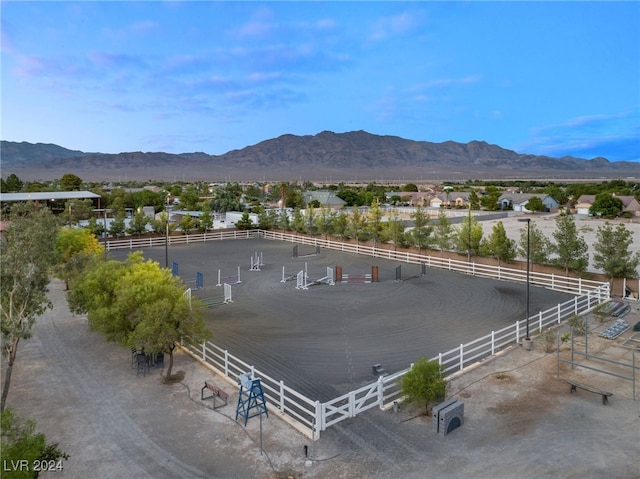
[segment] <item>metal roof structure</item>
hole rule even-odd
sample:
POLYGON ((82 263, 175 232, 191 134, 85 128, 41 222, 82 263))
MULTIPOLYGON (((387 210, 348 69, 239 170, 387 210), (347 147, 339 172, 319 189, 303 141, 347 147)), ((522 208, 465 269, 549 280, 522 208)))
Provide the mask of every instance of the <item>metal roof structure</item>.
POLYGON ((18 193, 0 193, 0 203, 9 202, 32 201, 47 201, 79 199, 101 199, 100 195, 87 191, 67 191, 63 192, 40 192, 18 193))

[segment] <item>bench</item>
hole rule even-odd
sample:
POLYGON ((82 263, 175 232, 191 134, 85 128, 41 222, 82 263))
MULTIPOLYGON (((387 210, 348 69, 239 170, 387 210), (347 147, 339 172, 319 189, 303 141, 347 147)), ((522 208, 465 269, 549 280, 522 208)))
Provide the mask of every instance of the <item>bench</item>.
POLYGON ((602 404, 608 404, 608 398, 613 395, 613 393, 595 388, 591 386, 587 385, 571 380, 567 380, 567 382, 570 386, 570 392, 572 393, 578 389, 580 389, 597 394, 600 394, 602 397, 602 404))
POLYGON ((225 403, 221 407, 227 405, 228 399, 228 394, 224 391, 216 386, 205 381, 205 385, 203 387, 201 391, 201 400, 204 400, 213 398, 213 407, 214 411, 217 408, 216 403, 216 398, 220 399, 225 403), (209 390, 212 394, 206 397, 205 397, 205 390, 209 390))

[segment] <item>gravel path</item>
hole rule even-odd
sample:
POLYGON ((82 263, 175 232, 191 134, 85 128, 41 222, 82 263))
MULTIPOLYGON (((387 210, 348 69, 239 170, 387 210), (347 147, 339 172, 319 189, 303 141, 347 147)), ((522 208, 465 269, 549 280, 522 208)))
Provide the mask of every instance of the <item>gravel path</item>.
MULTIPOLYGON (((8 402, 19 414, 36 419, 40 431, 71 455, 62 472, 44 474, 40 477, 93 478, 149 477, 272 478, 473 478, 640 477, 640 420, 629 382, 599 379, 585 370, 575 372, 564 366, 557 380, 555 356, 543 353, 538 343, 530 353, 517 346, 450 380, 449 394, 465 402, 465 425, 445 437, 436 435, 422 407, 402 405, 398 413, 373 409, 328 429, 314 444, 271 414, 262 423, 252 418, 246 428, 234 420, 237 390, 186 354, 176 354, 175 371, 185 371, 182 383, 168 385, 161 382, 163 370, 154 369, 146 376, 136 376, 128 352, 88 330, 86 318, 69 314, 61 282, 53 281, 50 295, 55 307, 36 321, 33 338, 21 343, 8 402), (564 378, 572 376, 615 392, 608 406, 603 406, 599 398, 589 393, 569 394, 564 378), (200 390, 205 379, 230 393, 229 405, 213 411, 210 402, 200 400, 200 390)), ((393 282, 395 263, 386 266, 380 261, 381 284, 319 286, 303 292, 269 277, 282 270, 273 258, 273 271, 243 272, 243 283, 234 290, 234 304, 211 309, 210 323, 218 340, 228 341, 254 361, 259 361, 315 394, 333 394, 361 381, 370 381, 371 362, 381 362, 387 370, 404 367, 419 354, 428 355, 430 346, 480 336, 483 330, 524 315, 521 286, 464 277, 447 284, 434 269, 426 277, 404 283, 393 282), (452 304, 464 313, 446 313, 452 304), (428 327, 426 318, 440 327, 428 327)), ((205 272, 205 293, 220 291, 208 282, 220 264, 247 267, 254 250, 263 251, 265 264, 277 254, 278 243, 250 241, 229 245, 214 243, 203 253, 201 245, 172 249, 171 261, 179 261, 182 277, 194 277, 196 270, 205 272)), ((630 352, 604 340, 589 340, 609 358, 624 357, 627 362, 630 352)), ((308 262, 309 271, 318 272, 340 260, 324 252, 324 256, 308 262)), ((350 268, 370 268, 370 258, 339 259, 350 268)), ((302 266, 305 260, 290 258, 290 244, 281 256, 287 267, 302 266)), ((148 251, 144 254, 163 262, 164 250, 148 251)), ((638 305, 634 302, 630 325, 640 319, 638 305)), ((543 305, 551 292, 544 290, 534 300, 543 305)))
MULTIPOLYGON (((137 376, 127 351, 88 330, 86 319, 69 314, 61 281, 50 285, 54 310, 43 315, 35 325, 33 338, 22 342, 7 403, 21 415, 35 419, 39 429, 71 456, 62 471, 40 474, 44 478, 118 479, 123 477, 240 478, 302 479, 339 478, 513 478, 601 477, 638 478, 640 448, 638 403, 632 399, 630 382, 590 377, 589 371, 576 372, 564 367, 558 380, 554 355, 545 355, 537 346, 529 353, 518 346, 450 380, 449 394, 465 402, 465 425, 444 437, 437 435, 421 407, 402 405, 398 413, 374 409, 324 431, 320 440, 313 444, 272 414, 263 421, 262 441, 259 420, 251 420, 246 428, 233 419, 237 393, 225 380, 185 354, 177 354, 175 367, 186 374, 181 384, 162 384, 160 369, 154 369, 146 376, 137 376), (615 392, 608 406, 603 406, 599 398, 590 394, 570 394, 562 378, 572 376, 615 392), (199 390, 205 379, 230 392, 230 405, 213 411, 210 402, 200 401, 199 390), (308 445, 308 459, 303 452, 303 445, 308 445)), ((589 344, 607 357, 628 360, 631 352, 592 337, 589 344)), ((637 305, 628 321, 640 319, 637 305)))

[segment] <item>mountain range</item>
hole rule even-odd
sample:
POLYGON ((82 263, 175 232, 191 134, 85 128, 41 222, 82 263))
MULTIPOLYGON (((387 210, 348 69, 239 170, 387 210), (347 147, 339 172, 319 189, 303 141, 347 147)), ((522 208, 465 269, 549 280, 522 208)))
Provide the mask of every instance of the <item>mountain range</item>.
POLYGON ((272 181, 306 180, 314 181, 430 181, 481 179, 569 179, 640 178, 640 162, 611 162, 604 158, 585 159, 568 156, 560 158, 520 153, 481 141, 462 143, 451 141, 437 143, 370 134, 364 131, 338 133, 324 131, 316 135, 299 136, 288 134, 220 155, 210 155, 202 152, 175 154, 160 152, 88 153, 51 144, 1 141, 2 177, 14 173, 23 179, 56 179, 67 173, 74 173, 86 181, 133 180, 272 181))

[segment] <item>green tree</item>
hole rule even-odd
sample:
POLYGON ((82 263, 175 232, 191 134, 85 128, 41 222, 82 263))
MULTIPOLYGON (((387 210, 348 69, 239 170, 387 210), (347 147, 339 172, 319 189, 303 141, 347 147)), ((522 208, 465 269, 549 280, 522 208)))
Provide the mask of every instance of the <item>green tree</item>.
POLYGON ((277 216, 277 221, 276 223, 279 228, 289 231, 291 230, 291 221, 289 215, 286 210, 287 209, 281 208, 277 216))
POLYGON ((295 231, 299 233, 306 233, 305 224, 305 219, 299 207, 294 209, 291 221, 291 228, 295 231))
POLYGON ((10 407, 0 413, 1 432, 0 437, 0 458, 7 477, 18 479, 33 479, 39 477, 39 472, 30 467, 7 471, 7 465, 20 463, 17 461, 24 461, 31 466, 37 461, 54 465, 49 470, 53 472, 63 470, 64 466, 61 460, 69 460, 69 455, 60 450, 57 443, 47 443, 45 435, 41 433, 36 433, 36 421, 23 419, 15 415, 10 407))
POLYGON ((406 221, 401 218, 395 209, 389 218, 383 231, 383 235, 384 241, 391 241, 394 245, 394 250, 397 250, 398 246, 404 247, 407 242, 405 231, 406 227, 406 221))
POLYGON ((349 219, 347 214, 344 210, 338 211, 338 213, 333 223, 333 234, 340 238, 348 238, 349 230, 349 219))
POLYGON ((518 245, 518 254, 525 259, 527 256, 527 240, 529 243, 529 258, 532 263, 544 265, 549 263, 549 254, 552 249, 551 243, 542 232, 540 228, 532 221, 528 224, 529 232, 526 227, 521 229, 520 233, 520 237, 518 245))
POLYGON ((245 213, 244 211, 240 220, 236 222, 235 226, 237 229, 244 230, 248 230, 255 227, 251 219, 248 211, 245 211, 245 213))
POLYGON ((126 229, 124 213, 118 213, 114 219, 113 219, 109 225, 108 231, 110 236, 120 237, 124 236, 126 229))
POLYGON ((605 218, 612 219, 621 215, 624 206, 622 201, 618 198, 609 193, 601 193, 596 196, 594 201, 589 209, 589 213, 594 216, 601 216, 605 218))
POLYGON ((544 193, 550 196, 557 201, 559 205, 566 205, 569 199, 565 190, 556 184, 552 184, 547 186, 544 190, 544 193))
POLYGON ((14 174, 10 174, 5 181, 3 178, 1 192, 5 193, 8 192, 18 192, 22 191, 24 184, 22 180, 20 180, 18 176, 14 174))
POLYGON ((441 251, 441 256, 443 256, 445 250, 450 249, 453 233, 454 233, 453 228, 449 220, 444 211, 440 211, 438 215, 438 219, 433 232, 434 238, 434 242, 441 251))
POLYGON ((68 290, 70 283, 86 266, 92 256, 97 255, 101 256, 104 252, 104 247, 100 244, 95 236, 87 229, 79 229, 64 227, 59 230, 54 247, 56 255, 56 276, 65 281, 65 284, 68 290))
POLYGON ((88 221, 88 224, 86 228, 89 232, 99 238, 105 231, 104 223, 102 221, 98 221, 97 217, 92 216, 88 221))
POLYGON ((352 210, 351 217, 349 223, 348 233, 349 237, 353 237, 358 241, 365 241, 368 239, 367 228, 367 219, 362 213, 358 207, 354 206, 352 210))
POLYGON ((485 188, 485 195, 481 197, 480 201, 483 208, 489 211, 495 211, 500 208, 499 199, 501 195, 501 191, 495 186, 490 185, 485 188))
POLYGON ((588 247, 583 237, 578 234, 574 219, 570 214, 562 214, 557 216, 556 221, 556 229, 553 233, 553 237, 555 241, 551 243, 551 251, 557 255, 551 262, 560 267, 564 268, 566 275, 570 269, 581 273, 585 272, 588 265, 588 247))
POLYGON ((481 202, 480 198, 475 190, 472 190, 469 194, 468 201, 472 210, 479 210, 481 206, 481 202))
POLYGON ((180 195, 180 204, 181 208, 188 211, 192 211, 197 210, 197 206, 199 201, 199 195, 198 190, 194 187, 190 187, 180 195))
POLYGON ((325 208, 321 208, 320 213, 316 216, 315 221, 315 226, 316 230, 319 234, 324 235, 325 240, 333 232, 333 225, 335 218, 335 213, 330 210, 325 208))
POLYGON ((193 218, 189 213, 185 214, 180 222, 180 227, 183 234, 188 235, 190 230, 194 227, 195 223, 193 218))
POLYGON ((377 199, 374 199, 368 212, 367 224, 370 234, 374 241, 374 247, 377 247, 378 243, 381 239, 382 231, 384 226, 382 220, 383 215, 382 210, 379 204, 377 199))
POLYGON ((425 403, 426 412, 428 412, 429 404, 434 401, 439 401, 444 400, 446 393, 446 388, 447 384, 444 378, 444 371, 441 365, 436 361, 420 358, 402 378, 402 390, 409 402, 425 403))
POLYGON ((67 173, 62 176, 59 182, 60 188, 63 191, 78 191, 82 189, 82 179, 76 175, 71 173, 67 173))
POLYGON ((637 269, 640 262, 640 252, 631 253, 629 248, 633 241, 632 232, 627 229, 624 225, 620 223, 614 229, 608 221, 605 225, 599 227, 596 234, 596 241, 593 246, 595 251, 593 258, 595 267, 600 269, 609 277, 610 283, 615 278, 634 278, 638 277, 637 269))
POLYGON ((545 212, 547 208, 546 207, 541 198, 540 198, 536 196, 531 198, 530 198, 528 202, 525 204, 525 208, 529 211, 534 212, 545 212))
POLYGON ((242 191, 240 187, 237 183, 230 183, 221 188, 219 188, 214 191, 214 197, 211 203, 211 207, 214 212, 224 213, 230 211, 239 211, 241 208, 240 199, 241 201, 242 191))
POLYGON ((49 209, 43 207, 37 208, 31 202, 23 204, 17 204, 12 207, 4 239, 0 244, 0 276, 3 280, 0 292, 2 356, 7 358, 2 394, 0 402, 0 411, 4 410, 10 387, 11 376, 20 341, 31 337, 34 320, 52 305, 46 296, 49 279, 49 269, 55 261, 54 249, 58 228, 58 222, 49 209))
POLYGON ((402 192, 418 192, 419 190, 416 184, 414 183, 406 183, 401 189, 402 192))
POLYGON ((431 236, 433 229, 429 224, 429 217, 426 211, 422 207, 418 206, 414 212, 410 216, 413 221, 413 228, 408 233, 408 241, 414 246, 418 247, 419 253, 422 249, 430 247, 431 241, 431 236))
POLYGON ((134 234, 139 236, 146 232, 146 227, 150 220, 144 213, 141 209, 136 211, 131 220, 127 229, 128 234, 134 234))
POLYGON ((196 343, 210 337, 201 316, 201 305, 194 299, 194 308, 190 307, 189 302, 183 295, 185 287, 179 278, 173 276, 169 269, 160 267, 158 263, 150 260, 144 261, 141 251, 129 255, 125 262, 111 261, 97 263, 78 279, 68 296, 69 304, 72 311, 78 313, 86 313, 90 327, 105 336, 107 340, 129 348, 143 348, 147 352, 168 353, 170 359, 167 374, 170 378, 173 362, 173 352, 181 338, 187 338, 196 343))
POLYGON ((209 230, 213 228, 213 218, 210 204, 205 202, 201 209, 201 214, 199 224, 199 230, 205 232, 205 233, 209 230))
POLYGON ((483 253, 498 260, 498 266, 502 262, 509 263, 516 257, 516 242, 507 237, 503 222, 499 221, 492 227, 492 232, 487 239, 481 246, 483 253))
POLYGON ((470 209, 468 214, 465 218, 459 228, 458 228, 454 238, 455 240, 456 250, 460 253, 467 253, 468 262, 470 260, 471 256, 477 254, 480 250, 480 245, 482 244, 483 234, 483 230, 476 217, 472 215, 470 209))

